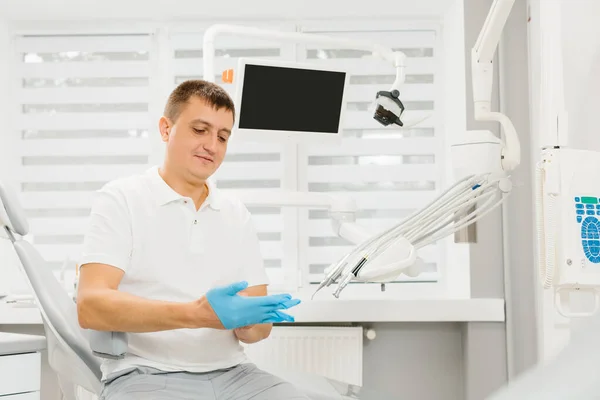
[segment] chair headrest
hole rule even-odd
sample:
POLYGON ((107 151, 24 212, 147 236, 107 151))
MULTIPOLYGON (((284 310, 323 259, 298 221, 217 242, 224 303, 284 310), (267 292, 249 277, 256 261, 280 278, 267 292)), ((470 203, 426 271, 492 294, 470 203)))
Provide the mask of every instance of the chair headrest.
POLYGON ((18 201, 15 192, 10 190, 4 183, 0 181, 0 227, 8 227, 13 232, 23 236, 27 235, 29 231, 29 226, 24 211, 18 201))

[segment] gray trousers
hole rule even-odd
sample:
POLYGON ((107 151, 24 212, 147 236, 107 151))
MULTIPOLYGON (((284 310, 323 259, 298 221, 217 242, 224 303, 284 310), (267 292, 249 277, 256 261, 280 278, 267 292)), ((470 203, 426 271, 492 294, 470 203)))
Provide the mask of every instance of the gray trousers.
POLYGON ((247 363, 226 369, 204 373, 172 372, 166 372, 151 368, 138 367, 118 372, 112 375, 103 383, 100 400, 129 400, 137 399, 152 400, 156 399, 167 400, 306 400, 310 399, 301 393, 295 386, 273 375, 259 369, 253 364, 247 363))

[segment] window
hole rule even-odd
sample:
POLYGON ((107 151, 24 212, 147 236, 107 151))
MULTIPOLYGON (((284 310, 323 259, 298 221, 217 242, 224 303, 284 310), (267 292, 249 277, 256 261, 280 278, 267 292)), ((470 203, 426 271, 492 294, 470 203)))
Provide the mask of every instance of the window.
MULTIPOLYGON (((171 30, 156 26, 156 34, 130 34, 19 36, 16 41, 18 63, 14 79, 21 108, 15 123, 20 163, 18 167, 24 204, 30 218, 33 241, 53 269, 59 269, 66 257, 77 261, 94 191, 110 180, 141 171, 162 159, 163 148, 154 129, 167 95, 175 86, 185 80, 203 78, 203 30, 194 25, 189 29, 177 25, 171 30)), ((218 187, 226 191, 280 189, 333 193, 355 197, 358 207, 357 222, 374 233, 390 227, 435 197, 445 185, 445 133, 443 128, 441 56, 439 27, 433 23, 389 24, 347 22, 327 25, 318 22, 271 26, 271 28, 353 38, 384 45, 407 54, 406 82, 400 94, 406 109, 403 121, 429 116, 427 120, 412 128, 382 127, 372 117, 371 105, 378 90, 389 90, 396 76, 393 66, 362 51, 350 48, 322 47, 228 35, 218 36, 216 43, 215 72, 219 83, 222 70, 236 67, 239 57, 258 57, 323 64, 349 70, 351 74, 342 145, 298 146, 291 144, 257 143, 233 134, 225 162, 215 176, 218 187)), ((265 266, 275 287, 287 290, 310 287, 321 280, 324 268, 350 250, 351 244, 334 235, 327 211, 277 207, 249 207, 258 231, 265 266)), ((425 273, 415 278, 400 277, 399 282, 441 282, 450 241, 442 241, 420 251, 425 273)), ((367 287, 378 289, 379 285, 353 285, 352 294, 367 287)), ((233 95, 234 85, 222 84, 233 95)))
POLYGON ((150 151, 149 131, 150 63, 151 36, 142 34, 136 35, 90 35, 20 36, 15 39, 16 63, 13 79, 19 107, 12 133, 18 137, 19 164, 16 170, 19 177, 22 202, 29 218, 32 241, 52 269, 59 270, 67 258, 77 262, 80 253, 94 192, 107 182, 116 178, 143 171, 147 168, 150 151))

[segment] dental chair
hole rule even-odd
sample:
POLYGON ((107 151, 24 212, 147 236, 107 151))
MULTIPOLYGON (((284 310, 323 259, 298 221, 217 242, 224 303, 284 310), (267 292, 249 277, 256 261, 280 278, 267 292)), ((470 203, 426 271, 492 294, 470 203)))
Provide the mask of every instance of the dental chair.
MULTIPOLYGON (((22 269, 33 292, 34 298, 40 311, 47 340, 48 362, 57 375, 64 400, 77 400, 78 386, 96 395, 101 392, 101 368, 102 358, 122 358, 127 350, 127 341, 126 334, 121 332, 103 332, 83 329, 79 326, 76 305, 73 300, 58 281, 37 250, 23 238, 29 231, 27 219, 14 193, 10 191, 0 181, 0 227, 6 232, 22 264, 22 269)), ((335 381, 319 376, 305 373, 278 371, 269 371, 294 384, 313 400, 357 399, 358 387, 335 381)))
POLYGON ((11 192, 0 182, 0 224, 8 236, 21 262, 23 271, 29 283, 41 314, 47 343, 48 361, 53 370, 57 373, 59 384, 65 400, 76 400, 76 387, 80 386, 92 393, 99 393, 101 373, 100 368, 101 360, 92 353, 89 343, 89 333, 79 327, 76 305, 55 277, 37 250, 28 242, 21 238, 29 232, 28 223, 15 195, 11 192))

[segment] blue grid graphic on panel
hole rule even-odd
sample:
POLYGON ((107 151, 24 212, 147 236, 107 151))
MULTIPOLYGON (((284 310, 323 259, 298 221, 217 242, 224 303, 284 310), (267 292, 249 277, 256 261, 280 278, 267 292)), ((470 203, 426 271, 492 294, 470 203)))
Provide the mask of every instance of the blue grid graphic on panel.
POLYGON ((581 225, 581 237, 583 250, 587 259, 593 263, 600 263, 600 220, 596 217, 600 215, 600 203, 596 197, 575 197, 575 208, 577 223, 581 225))

